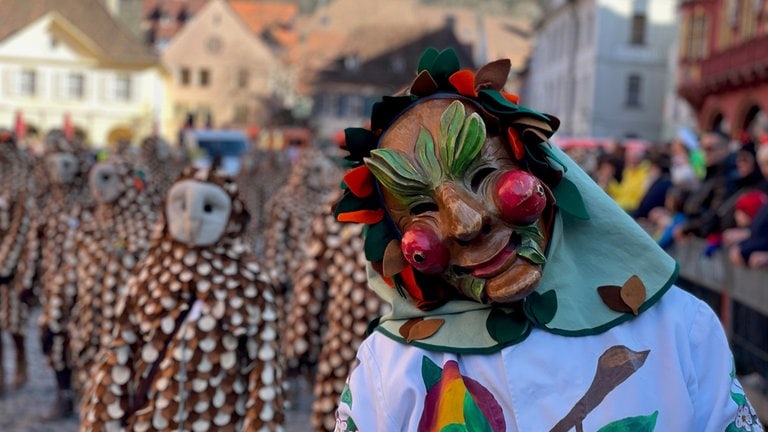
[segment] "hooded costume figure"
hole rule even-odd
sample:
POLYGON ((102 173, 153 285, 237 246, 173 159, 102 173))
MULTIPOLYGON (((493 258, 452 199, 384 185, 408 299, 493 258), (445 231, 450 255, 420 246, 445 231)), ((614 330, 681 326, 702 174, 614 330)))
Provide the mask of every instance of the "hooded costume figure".
POLYGON ((736 377, 726 337, 714 312, 704 303, 674 286, 679 266, 566 155, 547 141, 560 125, 557 118, 519 106, 517 97, 502 90, 511 67, 508 60, 493 61, 476 72, 461 69, 454 51, 429 49, 420 58, 417 77, 405 95, 384 98, 374 106, 370 129, 351 128, 346 130, 346 148, 354 167, 344 176, 344 195, 335 208, 338 221, 363 223, 369 284, 393 309, 370 326, 371 333, 360 348, 337 412, 337 430, 428 431, 463 430, 515 431, 624 430, 761 430, 759 422, 736 377))

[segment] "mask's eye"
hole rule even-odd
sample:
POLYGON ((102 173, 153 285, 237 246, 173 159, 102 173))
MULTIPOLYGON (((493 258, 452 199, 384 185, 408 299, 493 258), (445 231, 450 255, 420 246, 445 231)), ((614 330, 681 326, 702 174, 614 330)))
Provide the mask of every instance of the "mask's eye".
POLYGON ((429 212, 434 212, 438 211, 438 207, 436 203, 432 202, 420 202, 410 208, 409 213, 412 216, 417 216, 417 215, 429 212))
POLYGON ((470 187, 473 192, 477 192, 485 179, 497 169, 490 167, 485 167, 475 172, 471 178, 470 187))
POLYGON ((209 203, 205 203, 203 207, 203 211, 206 213, 208 213, 212 212, 213 208, 213 205, 209 203))

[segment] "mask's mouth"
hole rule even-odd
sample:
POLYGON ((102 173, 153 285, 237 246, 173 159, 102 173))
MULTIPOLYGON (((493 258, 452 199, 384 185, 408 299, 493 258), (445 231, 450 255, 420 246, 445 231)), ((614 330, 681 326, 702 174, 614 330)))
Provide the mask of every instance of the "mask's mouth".
POLYGON ((477 278, 486 279, 491 278, 501 273, 505 270, 518 258, 516 253, 522 242, 522 237, 514 231, 510 236, 509 240, 506 246, 488 260, 473 266, 463 266, 453 265, 453 272, 458 276, 471 276, 477 278))

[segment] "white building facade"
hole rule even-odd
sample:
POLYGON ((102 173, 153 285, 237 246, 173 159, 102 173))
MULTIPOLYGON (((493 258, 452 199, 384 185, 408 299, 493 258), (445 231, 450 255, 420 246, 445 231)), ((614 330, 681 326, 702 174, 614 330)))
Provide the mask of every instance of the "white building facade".
POLYGON ((680 119, 665 117, 669 112, 669 93, 674 91, 674 62, 669 54, 676 45, 678 30, 676 1, 668 0, 558 0, 537 28, 529 69, 525 105, 561 118, 562 123, 558 137, 636 138, 655 142, 670 139, 680 119))
POLYGON ((139 139, 153 132, 161 118, 165 97, 162 70, 156 58, 144 54, 134 56, 135 61, 125 57, 116 58, 80 29, 79 23, 73 22, 54 10, 25 25, 0 41, 0 125, 13 128, 16 117, 20 114, 28 128, 42 134, 53 128, 62 128, 65 117, 69 118, 74 129, 84 135, 88 143, 95 147, 102 147, 121 139, 139 139))

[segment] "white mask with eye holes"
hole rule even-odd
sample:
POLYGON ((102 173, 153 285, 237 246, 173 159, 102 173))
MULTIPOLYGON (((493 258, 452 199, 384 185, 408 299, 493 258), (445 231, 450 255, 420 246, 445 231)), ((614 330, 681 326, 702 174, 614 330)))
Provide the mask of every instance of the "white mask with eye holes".
POLYGON ((100 162, 93 167, 89 175, 89 184, 91 192, 98 203, 107 204, 114 202, 122 193, 124 187, 121 183, 120 177, 114 165, 108 162, 100 162))
POLYGON ((55 184, 59 184, 61 185, 73 182, 78 172, 79 166, 78 160, 74 155, 67 153, 53 153, 45 157, 45 164, 51 180, 55 184))
POLYGON ((217 242, 224 232, 230 216, 232 205, 230 197, 223 189, 216 185, 193 180, 183 180, 173 185, 169 190, 165 211, 170 234, 175 240, 191 246, 208 246, 217 242))

